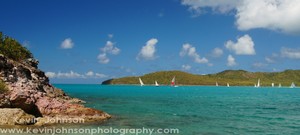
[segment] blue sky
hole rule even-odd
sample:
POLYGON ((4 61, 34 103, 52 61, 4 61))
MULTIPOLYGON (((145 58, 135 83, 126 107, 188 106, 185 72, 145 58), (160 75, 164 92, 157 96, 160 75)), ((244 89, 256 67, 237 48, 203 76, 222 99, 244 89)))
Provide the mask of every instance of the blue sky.
POLYGON ((16 39, 29 49, 40 62, 39 67, 48 74, 52 83, 99 83, 107 79, 126 76, 137 76, 152 72, 163 70, 180 70, 197 74, 217 73, 229 69, 241 69, 251 71, 260 71, 267 72, 282 71, 288 69, 299 69, 300 51, 300 2, 292 0, 84 0, 30 0, 24 1, 11 0, 1 1, 0 18, 0 31, 16 39))

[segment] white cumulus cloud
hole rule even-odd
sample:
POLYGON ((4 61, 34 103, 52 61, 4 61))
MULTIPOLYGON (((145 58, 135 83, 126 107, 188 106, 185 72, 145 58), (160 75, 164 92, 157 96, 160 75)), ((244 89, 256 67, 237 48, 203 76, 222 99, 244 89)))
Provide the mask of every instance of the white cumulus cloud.
POLYGON ((94 72, 93 71, 89 71, 84 75, 89 76, 94 76, 94 72))
POLYGON ((188 56, 193 59, 194 59, 194 62, 199 63, 208 63, 208 59, 204 58, 206 57, 201 58, 199 54, 196 52, 196 48, 191 45, 187 43, 185 44, 183 44, 182 48, 180 53, 179 53, 181 57, 188 56))
POLYGON ((243 0, 242 4, 241 4, 237 7, 236 22, 238 29, 243 30, 247 30, 255 28, 264 28, 272 30, 281 31, 288 33, 299 33, 300 31, 300 1, 298 0, 243 0))
POLYGON ((99 54, 97 58, 99 63, 106 64, 111 60, 108 58, 107 59, 106 53, 102 53, 100 54, 99 54))
POLYGON ((212 52, 212 56, 215 57, 219 57, 223 55, 223 50, 219 48, 214 48, 212 52))
POLYGON ((192 67, 189 65, 182 65, 182 69, 185 70, 190 70, 192 67))
POLYGON ((153 39, 148 40, 145 46, 143 46, 139 53, 137 57, 137 60, 143 59, 146 60, 154 60, 156 58, 155 54, 156 50, 155 46, 158 42, 159 41, 155 38, 151 38, 153 39))
POLYGON ((300 34, 300 18, 300 0, 182 0, 181 4, 187 6, 190 11, 197 15, 200 15, 207 12, 209 8, 214 12, 216 11, 220 13, 226 13, 230 12, 235 14, 236 21, 235 24, 239 30, 248 30, 252 29, 261 28, 289 33, 294 34, 300 34))
POLYGON ((61 72, 57 73, 56 76, 58 78, 84 78, 84 76, 76 72, 71 71, 69 72, 64 72, 66 73, 61 72))
POLYGON ((72 49, 74 45, 74 44, 71 38, 68 38, 63 41, 62 42, 60 47, 63 49, 72 49))
POLYGON ((285 58, 296 59, 300 59, 300 49, 287 48, 283 47, 282 49, 281 47, 281 57, 285 58))
POLYGON ((121 50, 114 45, 116 44, 110 41, 107 41, 104 47, 100 49, 100 53, 97 57, 99 63, 106 64, 110 62, 110 60, 107 55, 110 54, 114 55, 118 55, 119 54, 121 50))
POLYGON ((240 55, 255 55, 256 53, 254 47, 254 42, 253 42, 251 37, 247 34, 243 36, 238 39, 236 43, 230 40, 226 42, 225 47, 229 50, 235 52, 235 54, 240 55))
POLYGON ((120 50, 119 48, 115 47, 113 42, 109 41, 107 41, 105 46, 102 48, 101 49, 103 53, 109 53, 115 55, 119 54, 120 50))
POLYGON ((229 67, 237 65, 236 61, 235 63, 235 58, 231 55, 230 54, 227 58, 227 66, 229 66, 229 67))

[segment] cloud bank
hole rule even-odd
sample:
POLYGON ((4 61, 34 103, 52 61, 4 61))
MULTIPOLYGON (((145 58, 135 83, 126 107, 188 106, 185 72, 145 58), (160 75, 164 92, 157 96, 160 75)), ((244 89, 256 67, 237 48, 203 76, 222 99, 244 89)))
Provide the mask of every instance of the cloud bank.
POLYGON ((99 73, 95 73, 92 71, 88 71, 88 72, 84 74, 80 74, 71 70, 72 71, 66 72, 57 72, 59 73, 51 72, 46 72, 45 75, 50 78, 57 78, 62 79, 62 78, 66 79, 64 78, 71 79, 78 79, 82 78, 80 79, 96 78, 104 78, 108 77, 107 75, 99 73))
POLYGON ((195 14, 200 15, 208 11, 207 9, 221 13, 225 14, 231 11, 235 12, 236 25, 239 30, 247 30, 259 28, 267 29, 292 34, 300 34, 300 18, 300 0, 182 0, 182 5, 188 6, 189 11, 191 11, 195 14))
POLYGON ((287 33, 300 33, 300 25, 299 27, 300 21, 300 1, 298 0, 243 0, 242 4, 241 4, 237 7, 236 22, 238 29, 243 30, 247 30, 257 28, 263 28, 277 31, 281 31, 287 33))

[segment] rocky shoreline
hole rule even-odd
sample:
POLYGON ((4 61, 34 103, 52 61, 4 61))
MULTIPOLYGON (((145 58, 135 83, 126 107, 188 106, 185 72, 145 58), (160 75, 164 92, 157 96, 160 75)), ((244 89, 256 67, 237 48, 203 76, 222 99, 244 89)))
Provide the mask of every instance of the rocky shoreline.
POLYGON ((0 125, 36 125, 38 126, 50 124, 64 123, 61 121, 66 120, 63 122, 73 122, 70 120, 80 120, 84 122, 89 122, 104 121, 112 117, 110 115, 102 111, 90 108, 85 107, 81 104, 85 102, 79 99, 70 97, 65 94, 61 89, 56 88, 50 84, 48 78, 43 71, 38 69, 38 61, 34 59, 29 59, 19 62, 9 59, 3 55, 0 54, 0 78, 6 85, 8 91, 0 94, 0 125))

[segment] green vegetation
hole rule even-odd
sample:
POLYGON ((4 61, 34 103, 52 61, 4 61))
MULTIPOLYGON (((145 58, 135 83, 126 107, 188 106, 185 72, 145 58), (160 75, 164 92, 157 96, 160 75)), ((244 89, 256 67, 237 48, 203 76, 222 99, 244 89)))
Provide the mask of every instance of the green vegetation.
POLYGON ((242 70, 225 70, 225 71, 215 74, 201 75, 197 75, 184 72, 180 71, 164 71, 147 74, 143 76, 129 77, 120 78, 116 79, 111 79, 103 82, 102 84, 139 84, 138 78, 141 78, 145 84, 153 84, 156 79, 160 84, 165 85, 170 85, 171 80, 175 75, 176 79, 176 83, 179 85, 215 85, 217 81, 219 83, 217 84, 225 86, 228 82, 232 86, 253 86, 260 78, 262 86, 271 86, 271 83, 278 85, 280 82, 282 86, 290 86, 293 81, 296 85, 299 84, 300 86, 300 70, 288 70, 281 72, 250 72, 242 70))
POLYGON ((29 58, 33 58, 33 56, 31 52, 20 44, 19 42, 12 38, 4 35, 2 34, 4 33, 0 32, 0 53, 11 59, 18 61, 24 60, 29 58))
POLYGON ((8 89, 6 85, 3 81, 0 81, 0 94, 2 94, 8 91, 8 89))

